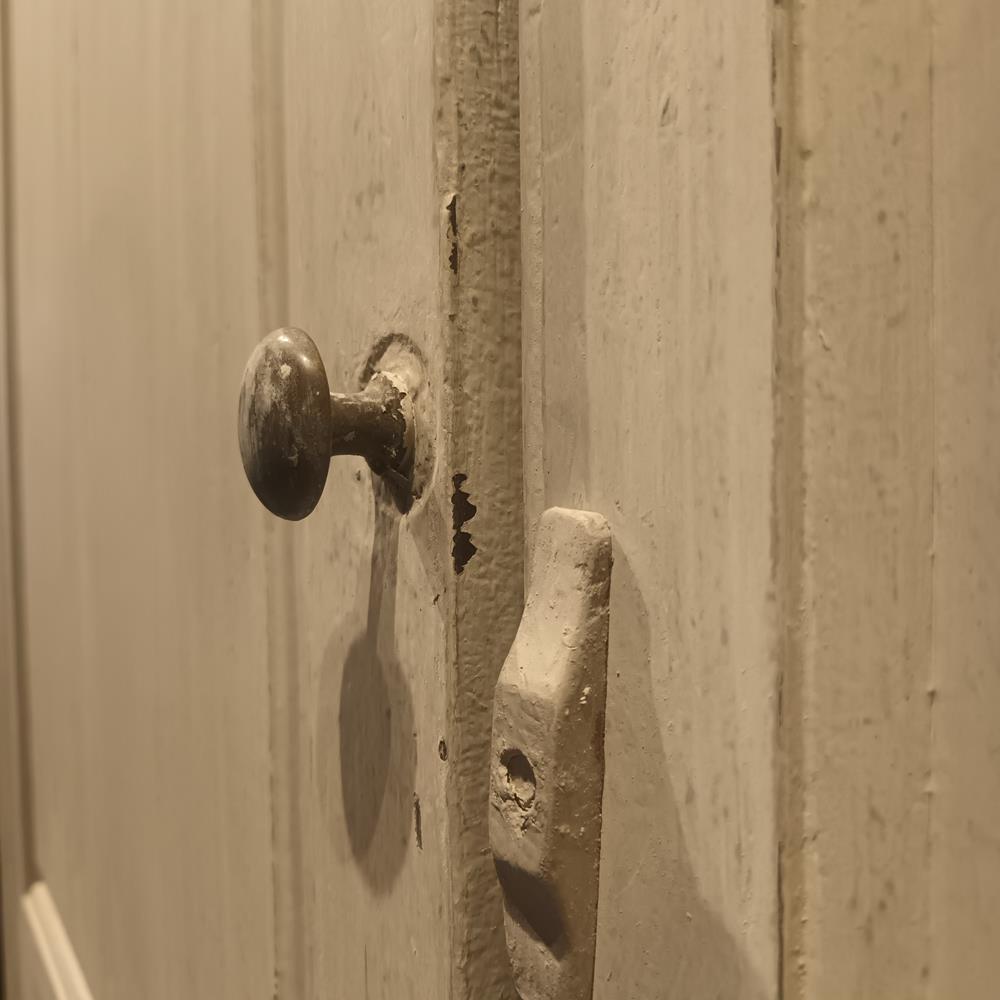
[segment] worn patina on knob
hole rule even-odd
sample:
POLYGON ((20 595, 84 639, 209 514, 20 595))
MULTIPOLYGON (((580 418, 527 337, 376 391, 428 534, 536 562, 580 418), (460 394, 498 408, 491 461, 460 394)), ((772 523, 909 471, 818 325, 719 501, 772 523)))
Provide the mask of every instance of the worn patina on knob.
POLYGON ((347 394, 331 393, 324 364, 314 341, 302 330, 285 327, 269 334, 255 347, 244 372, 239 403, 239 444, 245 472, 256 495, 269 511, 288 520, 301 520, 314 509, 324 489, 331 455, 357 455, 365 458, 374 472, 386 478, 398 493, 405 488, 413 462, 413 421, 406 383, 398 374, 375 370, 359 392, 347 394))

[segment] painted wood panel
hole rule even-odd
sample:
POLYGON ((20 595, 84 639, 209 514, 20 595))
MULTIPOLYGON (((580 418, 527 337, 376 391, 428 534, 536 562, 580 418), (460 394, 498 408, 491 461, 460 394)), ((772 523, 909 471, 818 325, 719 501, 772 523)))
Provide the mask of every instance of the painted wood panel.
POLYGON ((786 992, 789 996, 899 998, 925 995, 927 986, 932 595, 934 426, 932 353, 931 25, 927 6, 860 2, 793 6, 783 172, 785 260, 784 400, 786 481, 799 484, 785 506, 785 612, 797 633, 783 668, 783 747, 789 761, 783 863, 786 992))
POLYGON ((33 859, 56 901, 96 996, 305 996, 350 993, 398 997, 509 995, 510 985, 486 829, 491 692, 520 611, 522 581, 516 16, 505 6, 443 0, 400 10, 398 4, 192 7, 12 4, 16 328, 24 510, 26 669, 31 678, 32 780, 39 821, 33 859), (426 492, 405 519, 376 500, 365 467, 335 462, 325 503, 309 523, 293 528, 264 516, 242 479, 234 443, 235 390, 245 354, 268 328, 291 321, 309 329, 322 347, 334 385, 353 384, 370 349, 389 333, 409 340, 427 361, 429 459, 426 492))
POLYGON ((770 3, 646 2, 589 5, 561 0, 527 0, 521 14, 526 516, 529 524, 550 504, 596 510, 611 521, 614 541, 603 838, 595 997, 766 997, 776 992, 777 921, 775 717, 777 705, 776 640, 772 577, 774 229, 770 3))
POLYGON ((934 556, 930 751, 931 912, 928 956, 930 996, 984 1000, 995 995, 1000 977, 1000 845, 1000 738, 995 709, 1000 700, 1000 311, 997 263, 1000 259, 1000 128, 995 99, 1000 90, 1000 11, 995 4, 973 0, 934 3, 933 128, 934 316, 933 328, 935 443, 934 556))
POLYGON ((23 557, 24 669, 29 680, 30 762, 35 821, 31 860, 48 887, 93 992, 100 1000, 179 997, 262 998, 273 996, 268 660, 263 515, 247 491, 235 445, 236 396, 242 365, 260 331, 252 24, 246 4, 13 1, 7 4, 12 225, 10 239, 23 557))
POLYGON ((780 595, 791 630, 783 661, 783 746, 787 776, 783 863, 786 995, 808 997, 986 997, 995 992, 999 863, 993 837, 997 797, 991 694, 996 693, 996 520, 998 484, 995 467, 998 300, 992 275, 1000 231, 996 182, 1000 143, 994 107, 997 19, 988 4, 791 4, 779 69, 782 80, 782 356, 779 520, 783 533, 780 595))
MULTIPOLYGON (((16 595, 17 561, 14 464, 12 340, 10 336, 7 288, 7 240, 0 240, 0 385, 0 935, 0 997, 7 998, 22 996, 22 969, 15 930, 19 925, 21 895, 28 886, 27 843, 30 822, 26 808, 23 755, 25 735, 22 698, 23 680, 18 661, 19 628, 16 595)), ((0 204, 0 228, 7 232, 6 148, 6 108, 0 105, 0 165, 3 194, 0 204)), ((4 24, 0 19, 0 81, 7 61, 3 41, 4 24)))
MULTIPOLYGON (((141 4, 8 0, 9 326, 22 529, 25 716, 35 825, 29 861, 46 883, 23 903, 35 927, 64 928, 96 997, 512 997, 485 823, 492 687, 520 612, 525 525, 552 503, 599 510, 612 522, 615 550, 596 997, 990 997, 996 977, 996 748, 989 710, 996 698, 996 434, 1000 144, 993 109, 1000 23, 983 0, 917 5, 851 0, 835 5, 627 0, 615 5, 549 0, 341 4, 141 4), (379 498, 361 461, 337 459, 317 514, 294 527, 265 516, 242 479, 233 427, 238 376, 251 345, 272 326, 304 326, 320 344, 335 388, 353 386, 373 345, 390 333, 413 344, 426 361, 432 452, 425 492, 405 517, 379 498), (524 502, 522 506, 517 19, 521 26, 524 315, 524 502)), ((24 950, 27 995, 58 996, 60 978, 37 948, 24 950)), ((12 815, 4 772, 5 889, 12 815)))
POLYGON ((497 886, 487 842, 488 758, 493 685, 517 625, 522 597, 520 374, 515 13, 505 4, 452 0, 331 4, 317 1, 286 7, 273 32, 270 67, 282 90, 285 200, 274 218, 289 249, 281 321, 308 329, 320 346, 334 388, 354 386, 373 347, 389 334, 403 338, 424 357, 431 469, 423 494, 404 516, 385 501, 362 460, 338 458, 332 464, 324 498, 307 522, 273 529, 291 548, 276 597, 284 608, 282 663, 272 678, 277 765, 279 992, 290 997, 343 996, 497 998, 511 995, 497 886))

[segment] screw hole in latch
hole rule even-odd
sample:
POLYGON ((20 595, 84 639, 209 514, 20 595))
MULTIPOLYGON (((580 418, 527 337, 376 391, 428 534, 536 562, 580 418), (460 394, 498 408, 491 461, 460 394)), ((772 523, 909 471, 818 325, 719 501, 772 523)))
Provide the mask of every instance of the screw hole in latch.
POLYGON ((523 811, 527 811, 533 806, 536 794, 537 784, 534 770, 528 758, 519 749, 507 748, 500 755, 501 774, 511 797, 523 811))

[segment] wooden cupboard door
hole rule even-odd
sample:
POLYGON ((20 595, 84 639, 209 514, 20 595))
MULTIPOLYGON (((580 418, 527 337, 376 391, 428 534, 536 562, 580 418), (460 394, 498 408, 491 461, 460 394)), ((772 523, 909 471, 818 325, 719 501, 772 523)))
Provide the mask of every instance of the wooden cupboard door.
POLYGON ((778 950, 775 621, 771 599, 773 250, 771 58, 769 3, 527 4, 521 23, 523 200, 525 473, 528 524, 552 504, 597 511, 609 518, 613 540, 603 829, 594 996, 607 1000, 661 997, 774 997, 778 950))
POLYGON ((614 536, 602 855, 595 997, 987 998, 998 980, 997 726, 999 477, 997 461, 1000 294, 995 276, 1000 234, 997 5, 978 0, 922 4, 859 0, 831 4, 630 0, 614 5, 535 0, 522 6, 521 66, 526 512, 529 524, 553 503, 606 514, 614 536))
POLYGON ((274 911, 268 694, 268 542, 263 515, 248 501, 234 442, 234 388, 246 353, 263 321, 260 291, 264 248, 259 229, 254 24, 245 3, 13 2, 5 8, 8 306, 7 327, 13 395, 20 614, 20 664, 27 871, 18 919, 23 996, 70 997, 121 998, 272 996, 274 911))
POLYGON ((0 503, 3 730, 1 838, 9 992, 20 998, 514 998, 487 827, 492 690, 520 616, 529 527, 551 505, 600 511, 614 539, 595 998, 686 997, 990 996, 996 976, 993 742, 996 477, 994 469, 997 295, 989 271, 1000 222, 992 181, 1000 147, 989 101, 996 19, 981 0, 907 7, 890 0, 806 4, 429 0, 151 2, 7 0, 4 13, 4 319, 1 465, 15 474, 0 503), (302 524, 279 523, 260 509, 239 468, 234 424, 240 372, 255 341, 279 325, 305 327, 320 346, 334 390, 354 390, 367 363, 388 345, 411 353, 422 373, 419 497, 401 513, 360 459, 336 458, 319 508, 302 524))
POLYGON ((786 994, 822 998, 990 998, 1000 975, 1000 857, 992 832, 1000 819, 1000 776, 994 706, 1000 693, 1000 634, 997 627, 1000 470, 996 458, 1000 413, 1000 287, 994 277, 1000 241, 1000 135, 993 97, 1000 86, 1000 8, 982 0, 916 5, 852 0, 835 6, 803 5, 785 26, 781 71, 783 303, 781 397, 789 490, 783 512, 786 603, 789 617, 783 738, 790 757, 783 871, 786 994))
POLYGON ((424 373, 418 443, 421 493, 405 516, 393 507, 361 458, 335 458, 320 505, 302 524, 272 526, 284 560, 272 577, 272 727, 278 991, 287 997, 468 998, 511 996, 497 888, 487 839, 488 760, 493 686, 520 615, 522 577, 516 8, 456 0, 351 4, 310 1, 269 11, 263 90, 277 96, 266 125, 281 155, 268 162, 269 188, 282 194, 269 208, 267 244, 284 248, 285 267, 275 278, 271 325, 294 323, 315 337, 334 390, 354 389, 367 359, 388 339, 415 355, 424 373))
POLYGON ((520 613, 522 575, 516 9, 461 0, 387 2, 70 3, 11 1, 7 13, 8 338, 13 396, 20 621, 18 666, 25 850, 11 912, 23 930, 18 969, 37 996, 155 997, 497 997, 512 996, 486 825, 492 688, 520 613), (235 425, 240 372, 256 340, 278 325, 306 327, 323 352, 334 389, 351 389, 378 345, 403 344, 425 371, 422 493, 405 516, 387 501, 361 460, 334 461, 322 504, 305 524, 279 524, 259 507, 240 470, 235 425))

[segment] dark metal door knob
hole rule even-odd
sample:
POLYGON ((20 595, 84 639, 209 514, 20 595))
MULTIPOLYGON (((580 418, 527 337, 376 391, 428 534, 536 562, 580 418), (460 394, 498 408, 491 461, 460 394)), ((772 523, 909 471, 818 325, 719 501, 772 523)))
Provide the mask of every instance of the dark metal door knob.
POLYGON ((273 331, 255 347, 244 372, 239 403, 239 444, 245 472, 256 495, 269 511, 287 520, 301 520, 314 509, 324 489, 331 455, 356 455, 364 457, 374 471, 398 487, 409 479, 413 460, 413 412, 406 383, 399 374, 375 370, 361 391, 350 394, 331 393, 323 361, 314 342, 304 331, 290 327, 273 331))

